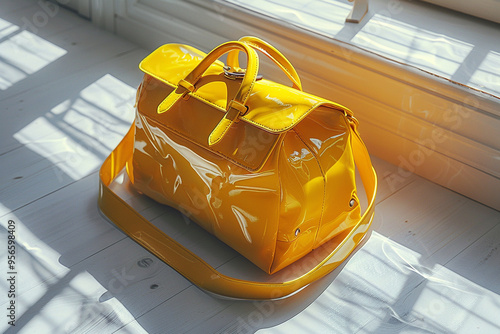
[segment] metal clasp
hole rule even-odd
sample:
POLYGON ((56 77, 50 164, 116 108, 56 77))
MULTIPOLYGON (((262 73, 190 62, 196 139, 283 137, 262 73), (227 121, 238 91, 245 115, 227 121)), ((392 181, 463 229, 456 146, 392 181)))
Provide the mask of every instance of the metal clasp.
MULTIPOLYGON (((232 80, 243 79, 244 75, 246 74, 246 70, 245 69, 235 70, 229 66, 228 67, 227 65, 223 67, 225 77, 232 80)), ((260 80, 264 77, 262 75, 258 74, 256 78, 256 80, 260 80)))

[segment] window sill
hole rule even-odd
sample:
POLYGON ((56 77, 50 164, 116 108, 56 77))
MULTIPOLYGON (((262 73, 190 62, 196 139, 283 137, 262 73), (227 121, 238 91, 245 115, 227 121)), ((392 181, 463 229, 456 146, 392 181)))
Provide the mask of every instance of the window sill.
MULTIPOLYGON (((500 26, 495 24, 420 2, 371 0, 370 11, 360 24, 343 23, 351 6, 346 2, 334 2, 329 23, 321 17, 330 15, 326 9, 307 14, 306 10, 281 12, 275 8, 273 16, 258 11, 255 6, 265 1, 252 2, 253 9, 234 4, 240 0, 222 1, 191 0, 187 2, 148 0, 117 0, 115 4, 116 14, 112 19, 116 32, 152 49, 161 44, 172 42, 186 43, 207 51, 219 43, 246 35, 259 36, 277 46, 296 67, 303 80, 305 90, 348 106, 361 121, 361 131, 371 153, 400 167, 397 173, 378 176, 395 187, 406 178, 410 171, 492 207, 500 211, 500 145, 498 141, 500 124, 500 78, 495 70, 500 62, 500 26), (296 15, 293 24, 278 15, 296 15), (316 19, 306 18, 314 14, 316 19)), ((269 62, 262 65, 262 73, 274 80, 287 82, 269 62)))

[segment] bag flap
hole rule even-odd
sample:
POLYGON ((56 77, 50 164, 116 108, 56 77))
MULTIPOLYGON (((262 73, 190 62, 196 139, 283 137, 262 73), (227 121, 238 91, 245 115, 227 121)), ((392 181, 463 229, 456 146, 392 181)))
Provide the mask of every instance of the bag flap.
MULTIPOLYGON (((311 111, 320 106, 325 106, 349 113, 351 112, 341 105, 272 81, 263 79, 256 82, 247 101, 248 111, 241 119, 271 133, 280 133, 290 129, 308 115, 311 111)), ((160 47, 145 58, 139 66, 143 72, 175 88, 180 80, 185 78, 206 55, 205 53, 187 45, 177 44, 168 44, 160 47)), ((189 94, 223 111, 226 109, 227 95, 225 91, 221 90, 220 94, 214 94, 214 90, 205 90, 201 87, 194 92, 189 94)), ((214 75, 219 76, 223 71, 224 64, 216 60, 205 73, 203 77, 214 75)))

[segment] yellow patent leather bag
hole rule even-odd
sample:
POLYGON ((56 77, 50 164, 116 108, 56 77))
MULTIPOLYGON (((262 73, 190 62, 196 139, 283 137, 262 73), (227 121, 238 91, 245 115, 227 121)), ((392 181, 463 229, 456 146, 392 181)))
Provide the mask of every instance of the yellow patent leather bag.
POLYGON ((141 62, 140 68, 145 74, 137 93, 136 118, 125 138, 104 162, 100 172, 100 207, 107 217, 132 238, 200 287, 214 293, 231 297, 253 299, 279 298, 289 295, 335 269, 357 246, 367 231, 373 217, 377 180, 370 158, 357 130, 358 123, 349 109, 331 101, 303 92, 299 77, 290 62, 274 47, 256 37, 245 37, 240 40, 222 44, 207 54, 186 45, 170 44, 160 47, 141 62), (125 166, 135 189, 159 202, 179 209, 191 219, 269 274, 275 273, 314 251, 325 250, 315 264, 304 273, 289 280, 270 283, 242 280, 224 275, 154 226, 110 190, 109 185, 125 166), (256 49, 270 58, 291 79, 293 88, 263 78, 258 74, 259 60, 256 49), (367 207, 361 212, 355 181, 355 167, 359 170, 368 199, 367 207), (238 52, 243 52, 247 59, 246 70, 239 67, 238 52), (227 65, 217 59, 228 52, 227 65))

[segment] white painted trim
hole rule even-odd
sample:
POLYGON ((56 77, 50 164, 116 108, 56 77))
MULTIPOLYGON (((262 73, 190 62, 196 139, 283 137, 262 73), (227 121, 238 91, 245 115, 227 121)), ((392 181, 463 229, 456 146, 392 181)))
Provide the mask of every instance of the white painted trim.
POLYGON ((464 13, 488 20, 493 22, 500 23, 500 2, 497 0, 476 0, 472 1, 468 0, 422 0, 433 4, 455 10, 464 13))
POLYGON ((91 18, 91 7, 90 0, 78 0, 78 10, 79 14, 85 17, 90 18, 91 18))
MULTIPOLYGON (((404 168, 494 208, 500 211, 500 144, 498 140, 500 125, 500 100, 494 96, 418 69, 386 58, 353 45, 319 35, 297 27, 293 25, 222 1, 212 0, 167 1, 147 0, 116 0, 116 32, 133 40, 150 49, 169 42, 186 43, 208 51, 219 43, 246 35, 259 36, 275 45, 295 64, 307 91, 339 102, 351 108, 361 121, 361 131, 371 153, 401 167, 398 177, 404 179, 408 174, 404 168)), ((286 82, 277 69, 268 64, 264 64, 261 71, 269 78, 286 82)), ((385 182, 400 182, 394 178, 385 182)), ((384 182, 384 175, 380 175, 380 182, 384 182)))
POLYGON ((79 14, 87 18, 90 18, 91 13, 90 6, 90 1, 92 0, 52 0, 59 4, 72 9, 76 11, 79 14))
POLYGON ((96 25, 104 29, 115 32, 115 0, 91 0, 91 21, 96 25))

